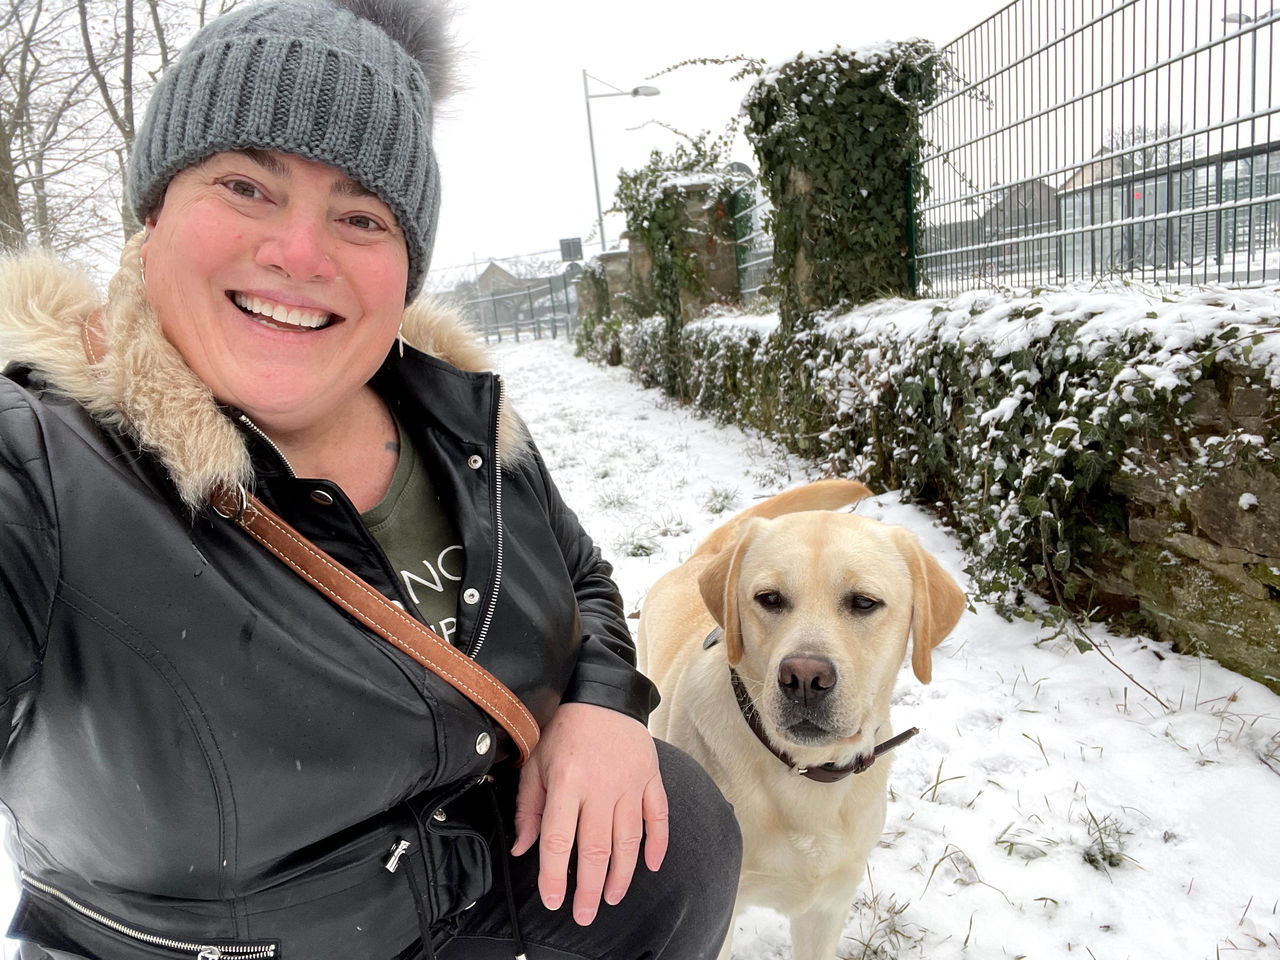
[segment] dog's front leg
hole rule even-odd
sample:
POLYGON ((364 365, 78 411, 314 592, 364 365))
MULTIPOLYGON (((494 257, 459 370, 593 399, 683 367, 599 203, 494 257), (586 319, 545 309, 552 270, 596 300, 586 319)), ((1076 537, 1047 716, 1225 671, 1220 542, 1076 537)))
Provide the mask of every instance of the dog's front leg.
POLYGON ((790 922, 793 960, 834 960, 848 913, 848 900, 843 906, 834 907, 830 904, 820 906, 816 905, 804 913, 793 915, 790 922))

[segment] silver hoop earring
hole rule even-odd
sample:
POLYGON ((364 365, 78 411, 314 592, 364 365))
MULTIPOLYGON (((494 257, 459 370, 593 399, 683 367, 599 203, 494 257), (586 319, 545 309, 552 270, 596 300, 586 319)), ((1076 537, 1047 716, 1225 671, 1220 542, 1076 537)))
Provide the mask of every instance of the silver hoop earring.
MULTIPOLYGON (((140 276, 142 283, 145 287, 146 282, 145 271, 145 258, 140 247, 138 252, 140 276)), ((142 245, 149 241, 151 234, 151 226, 144 226, 144 235, 142 245)))

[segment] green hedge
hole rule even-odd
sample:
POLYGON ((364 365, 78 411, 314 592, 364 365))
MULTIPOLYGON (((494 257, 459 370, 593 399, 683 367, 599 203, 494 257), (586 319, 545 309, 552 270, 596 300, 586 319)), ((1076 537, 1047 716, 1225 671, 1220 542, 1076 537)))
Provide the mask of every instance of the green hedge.
MULTIPOLYGON (((1167 450, 1179 468, 1161 481, 1188 490, 1220 470, 1240 465, 1279 474, 1275 409, 1267 437, 1237 429, 1217 435, 1189 419, 1194 385, 1230 375, 1234 382, 1280 388, 1280 371, 1274 354, 1255 355, 1254 346, 1276 333, 1276 320, 1232 322, 1231 294, 1195 294, 1193 316, 1186 304, 1132 292, 1112 302, 1091 295, 1035 292, 1022 296, 968 294, 951 301, 886 301, 844 316, 827 314, 805 321, 792 337, 752 322, 703 321, 684 328, 680 390, 700 411, 719 420, 758 427, 836 474, 849 475, 931 506, 953 526, 970 556, 969 571, 980 593, 1008 613, 1022 607, 1028 585, 1064 615, 1091 610, 1095 568, 1126 550, 1124 499, 1111 488, 1113 479, 1145 470, 1144 451, 1167 450)), ((666 380, 659 323, 646 320, 623 330, 626 360, 640 383, 657 386, 666 380)))

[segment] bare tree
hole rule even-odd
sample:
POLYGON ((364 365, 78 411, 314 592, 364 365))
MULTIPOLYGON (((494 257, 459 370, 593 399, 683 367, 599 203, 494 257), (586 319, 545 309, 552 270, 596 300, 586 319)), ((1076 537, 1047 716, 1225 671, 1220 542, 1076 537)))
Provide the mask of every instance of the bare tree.
POLYGON ((20 200, 17 187, 10 141, 10 127, 5 117, 0 115, 0 253, 9 252, 20 248, 25 242, 25 233, 20 200))
MULTIPOLYGON (((25 245, 25 226, 18 185, 21 156, 15 148, 21 126, 28 112, 29 94, 36 70, 26 66, 26 59, 30 54, 32 28, 23 19, 11 1, 0 14, 0 37, 4 38, 0 50, 0 79, 5 85, 0 95, 0 253, 17 249, 25 245)), ((38 8, 31 17, 31 23, 39 23, 40 13, 38 8)))
POLYGON ((71 253, 82 259, 104 261, 122 234, 128 238, 139 226, 123 201, 125 161, 135 138, 137 118, 156 79, 194 29, 233 6, 235 0, 201 0, 196 6, 175 0, 0 0, 0 175, 0 250, 33 243, 71 253))
POLYGON ((513 276, 525 280, 540 279, 559 274, 563 271, 563 266, 558 259, 551 258, 540 254, 529 254, 520 257, 505 259, 500 264, 505 270, 513 276))
POLYGON ((1205 144, 1192 134, 1183 132, 1183 128, 1166 123, 1154 127, 1138 126, 1113 131, 1108 135, 1104 144, 1104 153, 1119 156, 1123 172, 1127 173, 1166 168, 1194 158, 1206 152, 1205 144))

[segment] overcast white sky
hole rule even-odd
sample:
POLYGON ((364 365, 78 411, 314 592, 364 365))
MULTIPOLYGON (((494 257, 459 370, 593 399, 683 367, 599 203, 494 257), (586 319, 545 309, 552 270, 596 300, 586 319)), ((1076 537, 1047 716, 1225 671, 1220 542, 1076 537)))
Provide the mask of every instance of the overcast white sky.
MULTIPOLYGON (((586 244, 596 220, 582 71, 624 90, 646 83, 660 88, 659 97, 592 99, 591 104, 603 207, 611 206, 617 170, 642 166, 652 149, 670 150, 677 139, 658 122, 694 135, 706 128, 719 133, 736 113, 748 85, 729 82, 733 68, 692 66, 649 81, 649 76, 685 59, 743 54, 779 64, 799 53, 923 36, 943 46, 1006 5, 1002 0, 736 0, 732 3, 701 0, 636 0, 627 4, 597 0, 457 0, 456 34, 465 52, 461 70, 468 88, 446 103, 436 123, 436 140, 445 190, 429 285, 439 288, 470 274, 471 261, 557 250, 560 238, 581 236, 588 254, 600 251, 599 240, 586 244)), ((614 245, 624 225, 620 214, 605 218, 606 239, 614 245)), ((744 143, 737 159, 757 166, 744 143)), ((591 83, 592 93, 608 92, 608 85, 591 83)))

